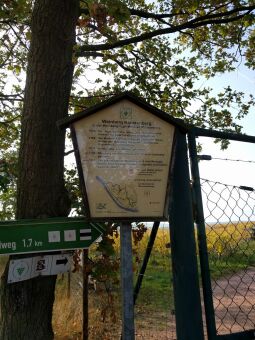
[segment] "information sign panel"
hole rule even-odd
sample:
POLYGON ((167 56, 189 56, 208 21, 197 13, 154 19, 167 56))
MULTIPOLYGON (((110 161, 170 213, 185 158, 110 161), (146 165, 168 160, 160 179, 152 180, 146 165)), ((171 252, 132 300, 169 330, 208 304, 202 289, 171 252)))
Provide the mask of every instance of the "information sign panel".
POLYGON ((37 256, 26 258, 11 260, 9 265, 8 278, 8 283, 12 283, 27 280, 38 276, 55 275, 67 272, 71 270, 72 258, 72 254, 68 253, 63 254, 58 254, 41 256, 37 256))
POLYGON ((123 99, 117 102, 81 119, 74 122, 73 127, 79 152, 79 161, 81 166, 89 208, 90 217, 99 219, 112 218, 125 219, 143 217, 155 219, 166 217, 166 200, 168 187, 169 171, 174 136, 175 126, 127 99, 123 99))
POLYGON ((36 253, 51 251, 78 249, 88 248, 93 242, 99 238, 102 233, 102 226, 96 223, 94 224, 86 222, 84 218, 52 218, 48 219, 24 220, 0 222, 0 255, 9 254, 36 253))

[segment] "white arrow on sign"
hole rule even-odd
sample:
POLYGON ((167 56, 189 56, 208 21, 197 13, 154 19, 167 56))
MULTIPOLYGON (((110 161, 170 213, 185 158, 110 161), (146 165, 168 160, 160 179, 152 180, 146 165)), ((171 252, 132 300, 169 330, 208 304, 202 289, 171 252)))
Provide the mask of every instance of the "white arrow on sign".
POLYGON ((14 260, 10 261, 8 276, 8 283, 12 283, 27 280, 38 276, 55 275, 67 272, 71 270, 72 258, 72 254, 68 253, 61 254, 56 254, 52 255, 38 256, 27 258, 14 260))

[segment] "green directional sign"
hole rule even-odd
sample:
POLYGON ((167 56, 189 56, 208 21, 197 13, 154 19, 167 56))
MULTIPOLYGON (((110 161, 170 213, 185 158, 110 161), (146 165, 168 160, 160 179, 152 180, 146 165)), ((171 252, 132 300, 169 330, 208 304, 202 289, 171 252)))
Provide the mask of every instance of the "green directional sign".
POLYGON ((103 231, 102 225, 98 223, 89 223, 83 218, 77 217, 79 218, 55 218, 30 220, 4 221, 0 222, 0 255, 12 254, 33 253, 52 251, 67 250, 88 248, 89 246, 99 238, 103 231))

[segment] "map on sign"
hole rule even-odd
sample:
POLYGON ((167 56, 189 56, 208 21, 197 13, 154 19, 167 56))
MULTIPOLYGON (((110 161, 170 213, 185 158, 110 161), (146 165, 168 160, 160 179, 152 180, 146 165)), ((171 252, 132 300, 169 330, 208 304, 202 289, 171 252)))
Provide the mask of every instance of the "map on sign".
POLYGON ((136 208, 137 204, 137 194, 133 186, 132 185, 120 184, 114 184, 111 182, 107 182, 100 176, 96 176, 96 179, 102 184, 106 191, 112 199, 116 204, 119 208, 129 211, 136 212, 139 210, 136 208))

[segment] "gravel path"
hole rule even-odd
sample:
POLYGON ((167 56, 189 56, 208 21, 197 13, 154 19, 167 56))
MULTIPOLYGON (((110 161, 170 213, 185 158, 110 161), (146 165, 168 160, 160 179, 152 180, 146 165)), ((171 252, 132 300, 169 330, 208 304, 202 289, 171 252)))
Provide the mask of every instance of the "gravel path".
POLYGON ((255 328, 255 268, 249 268, 234 274, 228 277, 217 280, 212 286, 215 311, 216 326, 219 334, 226 334, 238 332, 255 328))

